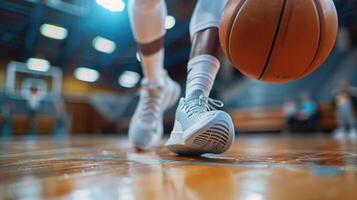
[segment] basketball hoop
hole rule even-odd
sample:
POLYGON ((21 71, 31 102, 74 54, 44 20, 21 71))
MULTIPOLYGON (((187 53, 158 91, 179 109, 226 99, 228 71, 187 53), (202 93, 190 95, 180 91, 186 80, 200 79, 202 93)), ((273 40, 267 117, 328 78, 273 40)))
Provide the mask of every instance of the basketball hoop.
POLYGON ((37 97, 44 101, 56 101, 60 98, 62 83, 62 70, 57 67, 51 66, 49 70, 44 72, 40 71, 36 71, 29 69, 25 63, 17 62, 13 61, 8 64, 7 69, 6 84, 5 89, 6 93, 10 98, 17 99, 25 99, 31 94, 31 90, 37 90, 38 96, 37 97), (50 80, 46 82, 45 79, 50 80))

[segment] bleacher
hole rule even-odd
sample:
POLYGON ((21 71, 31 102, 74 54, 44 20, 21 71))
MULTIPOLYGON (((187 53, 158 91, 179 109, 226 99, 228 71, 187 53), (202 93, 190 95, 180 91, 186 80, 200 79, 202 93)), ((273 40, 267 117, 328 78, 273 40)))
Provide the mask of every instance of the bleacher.
POLYGON ((334 79, 340 80, 341 76, 335 77, 339 74, 338 72, 344 67, 340 65, 348 58, 353 56, 337 50, 335 50, 328 59, 323 66, 322 66, 312 74, 300 80, 283 84, 275 84, 267 83, 247 78, 240 83, 242 86, 227 92, 224 96, 224 101, 228 108, 232 107, 235 108, 247 108, 252 109, 266 107, 272 107, 281 105, 287 97, 297 98, 302 92, 308 92, 318 101, 329 101, 331 96, 331 88, 335 88, 335 86, 326 84, 327 83, 334 79), (323 89, 327 87, 329 89, 323 89))
POLYGON ((303 92, 309 92, 314 99, 319 102, 319 118, 317 128, 318 131, 330 131, 336 127, 336 122, 334 109, 331 103, 333 97, 332 94, 341 79, 347 80, 341 77, 348 77, 347 81, 356 86, 357 82, 357 78, 353 78, 357 75, 357 50, 352 51, 348 54, 335 50, 326 63, 311 75, 301 80, 285 84, 269 84, 247 79, 243 87, 240 88, 236 95, 230 97, 227 101, 229 106, 238 107, 238 109, 234 109, 229 112, 231 115, 237 131, 240 132, 279 132, 283 130, 284 126, 284 119, 282 111, 282 104, 287 97, 299 99, 299 94, 303 92))
MULTIPOLYGON (((265 133, 272 132, 282 132, 284 128, 285 122, 281 106, 274 106, 276 107, 262 108, 256 109, 234 110, 229 112, 231 116, 235 126, 236 131, 241 133, 253 132, 265 133)), ((318 111, 318 116, 317 131, 321 132, 324 131, 330 131, 336 127, 336 122, 334 109, 332 105, 328 103, 320 103, 318 111)))

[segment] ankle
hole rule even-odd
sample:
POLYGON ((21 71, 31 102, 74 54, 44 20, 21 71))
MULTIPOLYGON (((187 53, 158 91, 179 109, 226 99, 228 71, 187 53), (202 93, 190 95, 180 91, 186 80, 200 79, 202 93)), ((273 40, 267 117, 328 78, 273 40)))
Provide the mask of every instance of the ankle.
POLYGON ((204 91, 200 89, 196 89, 198 90, 194 90, 192 91, 186 92, 185 98, 187 99, 192 98, 199 98, 201 95, 206 96, 204 91))
POLYGON ((186 90, 186 97, 191 95, 194 91, 199 90, 203 92, 204 96, 208 97, 211 90, 217 73, 220 66, 220 63, 218 59, 210 55, 201 55, 191 59, 188 64, 188 74, 186 90))

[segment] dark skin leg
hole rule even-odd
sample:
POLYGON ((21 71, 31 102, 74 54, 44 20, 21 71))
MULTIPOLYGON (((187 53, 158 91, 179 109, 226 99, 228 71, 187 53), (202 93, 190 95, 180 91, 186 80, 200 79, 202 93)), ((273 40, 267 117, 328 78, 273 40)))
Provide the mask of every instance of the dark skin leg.
POLYGON ((192 46, 190 55, 190 59, 191 59, 197 56, 205 54, 211 55, 215 57, 219 57, 220 53, 220 48, 219 35, 218 28, 214 27, 210 28, 208 28, 196 33, 193 37, 192 40, 192 46))

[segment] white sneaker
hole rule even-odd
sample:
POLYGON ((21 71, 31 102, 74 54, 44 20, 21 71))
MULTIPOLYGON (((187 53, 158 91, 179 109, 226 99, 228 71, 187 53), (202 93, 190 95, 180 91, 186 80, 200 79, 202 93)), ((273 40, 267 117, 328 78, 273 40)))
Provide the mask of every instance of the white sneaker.
POLYGON ((357 132, 356 128, 351 128, 353 129, 350 129, 349 138, 351 139, 355 139, 353 140, 357 139, 357 132))
POLYGON ((160 142, 162 138, 163 134, 163 115, 164 111, 171 107, 175 104, 178 99, 180 95, 180 89, 179 85, 175 82, 165 73, 162 80, 163 80, 161 84, 154 84, 150 83, 145 79, 142 81, 141 86, 140 97, 138 105, 134 114, 131 120, 129 128, 129 140, 133 143, 135 147, 141 150, 148 150, 153 148, 157 146, 160 142))
POLYGON ((230 116, 226 112, 215 110, 215 107, 222 107, 223 103, 222 102, 205 97, 201 91, 197 90, 191 97, 186 99, 182 98, 177 109, 174 127, 170 137, 166 144, 169 150, 175 153, 183 155, 199 155, 205 153, 215 153, 217 154, 222 153, 228 150, 234 140, 234 127, 230 116))
POLYGON ((333 133, 333 137, 338 140, 342 140, 346 138, 347 135, 345 129, 343 128, 339 128, 335 129, 333 133))

